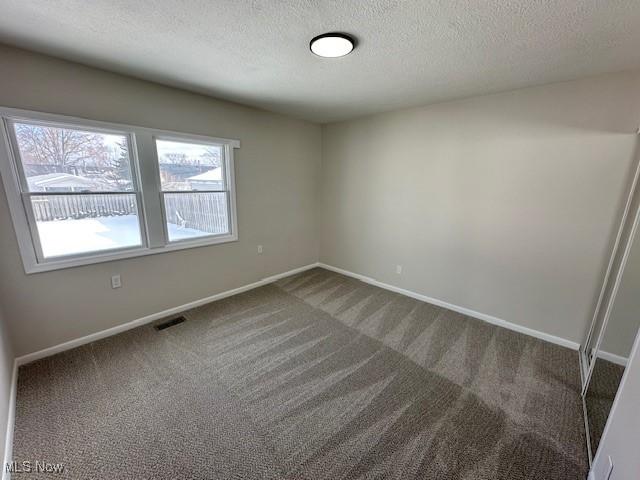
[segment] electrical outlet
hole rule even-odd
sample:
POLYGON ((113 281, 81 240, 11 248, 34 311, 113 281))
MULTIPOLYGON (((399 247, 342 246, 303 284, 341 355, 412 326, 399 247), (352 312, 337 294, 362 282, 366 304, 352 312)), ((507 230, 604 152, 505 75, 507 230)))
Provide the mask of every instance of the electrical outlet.
POLYGON ((400 275, 401 273, 402 275, 402 267, 403 269, 402 265, 396 265, 396 274, 400 275))
POLYGON ((118 273, 117 275, 113 275, 111 278, 111 285, 113 289, 116 289, 121 287, 122 286, 121 281, 121 277, 118 273))
POLYGON ((262 245, 258 245, 257 248, 257 252, 258 254, 262 254, 263 252, 263 247, 262 245))

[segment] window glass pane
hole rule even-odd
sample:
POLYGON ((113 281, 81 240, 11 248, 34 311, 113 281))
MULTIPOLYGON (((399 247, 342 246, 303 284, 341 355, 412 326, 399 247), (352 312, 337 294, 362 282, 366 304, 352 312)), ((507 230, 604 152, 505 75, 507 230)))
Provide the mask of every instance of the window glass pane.
POLYGON ((181 240, 230 233, 227 193, 166 193, 164 197, 168 235, 171 242, 181 240))
POLYGON ((204 144, 171 141, 166 140, 156 140, 162 190, 167 191, 196 190, 224 190, 223 159, 223 151, 221 146, 204 144))
POLYGON ((137 203, 135 194, 109 194, 89 195, 34 195, 30 197, 44 258, 46 258, 133 247, 142 245, 137 203))
POLYGON ((127 139, 125 135, 99 133, 70 128, 17 122, 14 127, 22 165, 26 178, 29 192, 61 192, 134 191, 132 179, 130 158, 127 139))

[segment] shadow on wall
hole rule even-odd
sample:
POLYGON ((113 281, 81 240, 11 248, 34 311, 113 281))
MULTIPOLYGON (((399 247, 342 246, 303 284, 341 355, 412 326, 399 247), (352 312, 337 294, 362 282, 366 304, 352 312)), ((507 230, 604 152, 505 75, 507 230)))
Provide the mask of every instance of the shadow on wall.
MULTIPOLYGON (((468 98, 435 104, 428 107, 430 111, 439 116, 455 116, 461 127, 460 131, 487 138, 494 136, 511 136, 524 133, 523 137, 529 138, 548 135, 567 136, 574 132, 582 136, 588 132, 605 136, 612 134, 635 134, 640 123, 640 106, 636 100, 619 94, 621 90, 630 89, 637 82, 638 71, 619 74, 603 75, 575 81, 569 81, 468 98), (580 115, 576 115, 576 98, 589 98, 588 102, 582 102, 580 106, 580 115), (602 80, 608 76, 608 85, 602 89, 602 80), (500 124, 500 130, 495 130, 491 127, 500 124)), ((419 114, 426 106, 397 111, 402 115, 413 112, 419 114)), ((429 126, 437 130, 437 124, 429 126)))
POLYGON ((640 72, 628 72, 379 114, 324 126, 323 133, 321 256, 322 262, 571 341, 582 342, 593 314, 594 298, 599 291, 627 193, 630 175, 638 158, 637 127, 640 97, 637 87, 640 72), (405 265, 401 276, 395 275, 395 265, 405 265))

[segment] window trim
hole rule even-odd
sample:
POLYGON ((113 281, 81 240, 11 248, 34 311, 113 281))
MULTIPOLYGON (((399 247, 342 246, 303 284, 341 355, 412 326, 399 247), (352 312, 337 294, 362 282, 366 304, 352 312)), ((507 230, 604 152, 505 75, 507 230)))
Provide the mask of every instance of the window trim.
POLYGON ((141 251, 148 243, 148 237, 144 222, 145 214, 142 199, 142 183, 139 172, 139 163, 134 133, 128 129, 116 130, 66 123, 26 119, 6 116, 2 116, 9 142, 18 183, 22 205, 29 229, 37 263, 42 264, 77 259, 90 258, 99 254, 106 254, 130 251, 141 251), (15 153, 19 151, 19 147, 15 131, 15 124, 22 122, 47 127, 76 129, 80 127, 82 131, 109 134, 122 136, 126 139, 130 163, 130 172, 133 188, 129 191, 95 191, 83 193, 73 192, 65 192, 55 193, 30 191, 26 174, 22 162, 15 153), (31 197, 38 196, 105 195, 114 195, 121 194, 134 196, 136 200, 138 225, 140 236, 140 244, 90 252, 82 252, 68 255, 45 258, 40 237, 31 202, 31 197))
POLYGON ((234 150, 240 147, 239 140, 100 121, 76 117, 18 109, 0 106, 0 172, 24 268, 27 274, 67 268, 225 243, 238 241, 238 230, 234 157, 234 150), (31 230, 38 228, 31 220, 21 187, 22 176, 17 169, 21 168, 19 157, 15 151, 14 134, 10 129, 13 123, 20 121, 84 129, 100 132, 126 135, 130 144, 131 170, 138 188, 126 193, 135 194, 138 202, 139 218, 142 245, 45 259, 38 259, 39 236, 31 230), (227 186, 230 233, 169 242, 166 230, 159 170, 159 165, 155 143, 155 138, 217 145, 224 148, 224 162, 223 169, 227 186))

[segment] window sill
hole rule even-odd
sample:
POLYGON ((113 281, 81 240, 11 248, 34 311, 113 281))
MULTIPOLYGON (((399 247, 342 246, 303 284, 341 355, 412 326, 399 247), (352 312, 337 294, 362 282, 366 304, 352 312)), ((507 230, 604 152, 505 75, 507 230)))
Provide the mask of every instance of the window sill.
POLYGON ((150 255, 159 254, 188 249, 209 246, 218 244, 234 242, 238 240, 238 234, 230 234, 191 240, 183 240, 168 244, 164 246, 154 248, 144 247, 139 247, 93 254, 86 256, 71 257, 55 259, 33 264, 24 262, 25 273, 30 274, 51 271, 107 262, 150 255))

